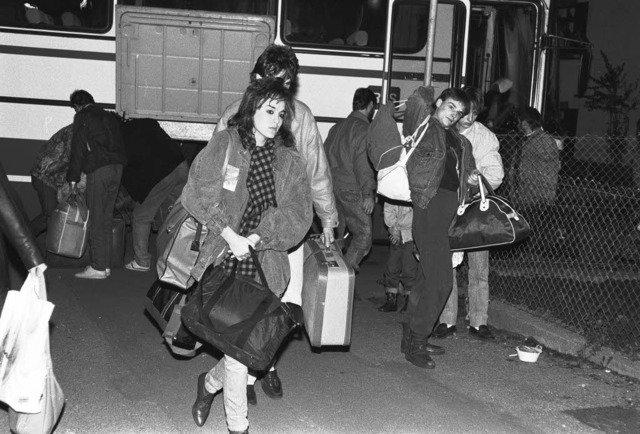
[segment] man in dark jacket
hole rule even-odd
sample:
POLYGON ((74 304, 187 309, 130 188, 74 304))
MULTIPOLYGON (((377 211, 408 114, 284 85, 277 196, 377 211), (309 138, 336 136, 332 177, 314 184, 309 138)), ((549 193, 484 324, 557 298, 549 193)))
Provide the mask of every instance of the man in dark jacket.
POLYGON ((158 122, 152 119, 137 119, 125 121, 122 125, 122 129, 128 160, 122 175, 122 184, 136 202, 132 215, 132 226, 134 259, 125 265, 127 269, 135 271, 150 271, 152 256, 148 248, 152 221, 162 204, 169 200, 175 201, 180 195, 188 177, 188 166, 179 144, 173 141, 161 127, 158 122))
POLYGON ((427 342, 452 289, 452 261, 448 235, 448 229, 458 206, 460 195, 467 195, 467 181, 477 183, 477 175, 471 176, 475 166, 473 159, 471 145, 467 139, 452 128, 459 119, 469 112, 469 99, 461 89, 451 88, 445 90, 436 101, 434 111, 429 121, 426 133, 407 162, 406 166, 414 212, 412 229, 414 240, 420 256, 419 269, 409 300, 409 321, 403 324, 403 336, 400 348, 408 361, 421 368, 434 368, 435 364, 430 355, 444 353, 444 349, 427 342))
POLYGON ((371 214, 374 208, 374 200, 376 184, 374 172, 367 155, 367 134, 373 114, 376 101, 376 95, 368 88, 358 88, 354 94, 352 106, 353 110, 346 119, 342 120, 332 127, 324 144, 325 150, 333 181, 333 187, 338 213, 338 236, 342 237, 347 229, 353 234, 353 239, 350 244, 345 255, 346 262, 358 271, 360 263, 370 250, 372 241, 372 227, 371 214))
POLYGON ((113 212, 122 174, 123 166, 126 162, 126 155, 118 121, 114 116, 96 105, 92 95, 83 90, 76 90, 71 94, 70 101, 76 113, 74 119, 70 161, 67 177, 73 190, 80 179, 81 172, 87 173, 87 183, 86 192, 89 211, 89 243, 91 262, 83 271, 75 274, 77 278, 94 279, 106 279, 109 275, 112 241, 113 212))

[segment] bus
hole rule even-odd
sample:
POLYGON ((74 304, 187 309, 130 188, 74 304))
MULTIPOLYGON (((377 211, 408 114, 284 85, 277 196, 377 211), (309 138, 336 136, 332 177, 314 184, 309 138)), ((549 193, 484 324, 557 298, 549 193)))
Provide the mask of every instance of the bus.
MULTIPOLYGON (((385 101, 404 100, 425 81, 430 1, 424 0, 100 0, 21 1, 3 0, 0 11, 0 157, 7 173, 24 201, 29 214, 36 214, 37 202, 30 186, 30 167, 43 143, 61 128, 71 123, 74 115, 67 98, 75 88, 89 91, 99 105, 129 118, 156 118, 167 132, 177 140, 206 142, 226 105, 239 98, 249 81, 249 73, 262 49, 272 42, 292 46, 300 62, 298 98, 310 107, 325 138, 332 124, 350 114, 352 96, 357 87, 370 87, 385 101)), ((550 0, 438 0, 431 81, 436 94, 450 86, 474 85, 487 92, 499 79, 508 78, 512 86, 508 97, 515 106, 531 105, 542 111, 546 56, 541 42, 548 26, 550 0)))

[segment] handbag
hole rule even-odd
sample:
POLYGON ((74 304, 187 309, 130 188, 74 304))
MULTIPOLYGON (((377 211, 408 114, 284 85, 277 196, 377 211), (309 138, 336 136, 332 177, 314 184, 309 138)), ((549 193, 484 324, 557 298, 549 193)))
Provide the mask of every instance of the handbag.
POLYGON ((189 292, 181 291, 157 279, 152 285, 148 291, 145 298, 145 307, 147 311, 163 332, 162 335, 170 350, 174 354, 184 357, 194 357, 197 351, 202 345, 185 327, 181 321, 181 315, 182 309, 187 299, 189 292))
POLYGON ((481 249, 509 245, 524 240, 529 236, 531 231, 528 222, 503 198, 496 195, 484 176, 479 175, 479 184, 480 196, 467 203, 460 204, 448 231, 451 251, 459 251, 481 249))
POLYGON ((46 240, 46 247, 48 251, 56 254, 73 258, 79 258, 83 256, 87 245, 88 236, 89 210, 86 204, 83 193, 76 191, 72 191, 60 201, 49 219, 46 240))
POLYGON ((192 333, 253 370, 260 371, 267 369, 285 338, 298 326, 288 307, 268 288, 267 282, 254 250, 250 249, 261 283, 241 275, 236 275, 235 271, 230 275, 225 274, 222 265, 209 267, 190 298, 182 309, 182 321, 192 333))
POLYGON ((50 433, 56 424, 64 405, 64 394, 53 372, 50 353, 49 334, 49 319, 53 310, 53 304, 47 301, 43 269, 38 267, 30 271, 20 291, 9 291, 0 319, 0 400, 9 405, 9 423, 11 431, 17 434, 35 434, 50 433))
MULTIPOLYGON (((396 163, 388 167, 379 170, 377 176, 377 193, 392 200, 411 202, 411 194, 406 166, 407 162, 423 137, 427 130, 427 126, 430 116, 427 116, 423 122, 416 129, 412 135, 403 138, 403 143, 399 159, 396 163), (416 139, 421 128, 422 129, 417 140, 416 139)), ((397 146, 387 151, 381 156, 380 161, 384 158, 386 153, 397 152, 397 146)))
POLYGON ((161 281, 186 290, 195 283, 195 279, 191 276, 191 272, 197 261, 200 253, 200 249, 208 232, 207 227, 199 222, 183 207, 179 199, 171 209, 165 223, 157 235, 157 250, 160 254, 156 263, 156 269, 158 276, 161 281))

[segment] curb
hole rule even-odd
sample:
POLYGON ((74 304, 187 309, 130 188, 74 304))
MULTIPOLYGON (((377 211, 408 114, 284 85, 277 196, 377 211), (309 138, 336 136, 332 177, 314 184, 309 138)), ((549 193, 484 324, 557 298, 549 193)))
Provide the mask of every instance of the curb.
POLYGON ((550 323, 542 318, 533 315, 498 300, 491 300, 488 313, 491 325, 496 328, 506 330, 526 336, 531 336, 543 345, 561 353, 584 358, 604 368, 609 369, 623 375, 635 378, 640 380, 640 361, 633 361, 621 353, 604 346, 597 351, 589 350, 586 339, 580 335, 560 326, 550 323))

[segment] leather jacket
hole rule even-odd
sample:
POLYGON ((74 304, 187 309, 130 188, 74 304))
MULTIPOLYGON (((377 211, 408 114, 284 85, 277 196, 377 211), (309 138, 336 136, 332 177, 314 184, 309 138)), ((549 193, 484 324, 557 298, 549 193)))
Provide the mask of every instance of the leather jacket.
MULTIPOLYGON (((198 281, 210 264, 219 265, 223 260, 228 247, 221 235, 222 230, 228 226, 238 233, 243 213, 250 197, 246 184, 251 156, 249 151, 243 148, 236 128, 231 128, 214 134, 208 145, 200 152, 192 164, 188 179, 180 200, 185 209, 197 220, 206 226, 208 231, 196 264, 190 274, 198 281), (227 153, 229 147, 227 166, 223 168, 227 153)), ((287 251, 298 244, 306 234, 311 224, 312 212, 309 185, 301 158, 295 149, 276 144, 273 167, 275 182, 277 206, 268 208, 262 215, 259 225, 250 232, 261 236, 256 248, 261 265, 270 288, 277 295, 281 295, 286 288, 290 275, 287 251)))
MULTIPOLYGON (((30 230, 23 210, 19 199, 12 187, 1 164, 0 165, 0 261, 0 294, 9 287, 10 283, 9 279, 8 268, 9 259, 8 254, 8 250, 4 240, 8 240, 17 252, 26 269, 30 269, 44 263, 44 258, 37 245, 34 237, 30 230)), ((1 303, 4 304, 4 297, 2 297, 1 303)))
MULTIPOLYGON (((411 194, 412 204, 425 210, 430 201, 436 194, 444 173, 446 157, 446 130, 433 115, 428 123, 428 129, 424 136, 407 162, 406 166, 411 194)), ((462 150, 462 164, 458 167, 459 185, 458 193, 460 204, 464 201, 468 194, 467 181, 470 174, 475 167, 470 142, 452 128, 448 130, 458 142, 459 146, 462 150)))
MULTIPOLYGON (((333 189, 332 177, 320 134, 311 110, 303 102, 294 99, 294 117, 291 124, 291 130, 296 140, 296 146, 302 158, 310 184, 312 201, 323 228, 334 228, 338 226, 338 216, 333 189)), ((216 127, 216 132, 226 129, 230 118, 237 112, 241 101, 236 101, 225 109, 216 127)))

